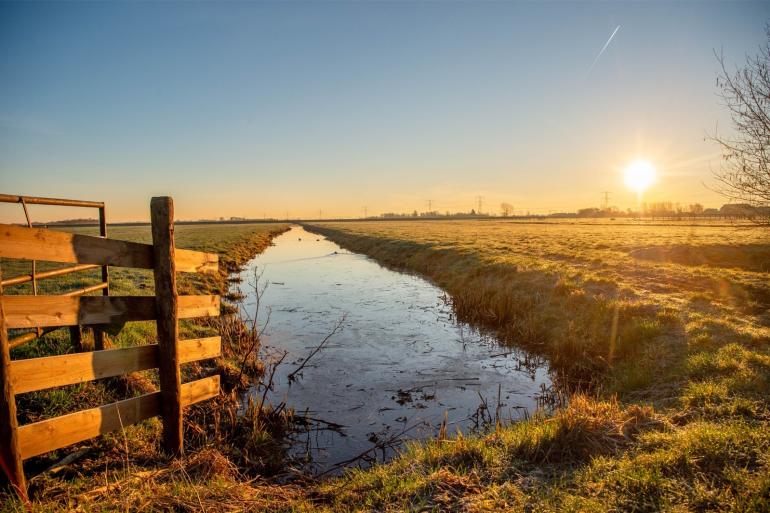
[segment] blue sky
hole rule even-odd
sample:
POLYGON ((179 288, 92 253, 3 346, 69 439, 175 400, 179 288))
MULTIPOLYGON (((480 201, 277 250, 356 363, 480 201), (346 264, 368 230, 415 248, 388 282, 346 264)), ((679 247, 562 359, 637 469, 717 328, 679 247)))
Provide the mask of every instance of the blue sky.
MULTIPOLYGON (((47 3, 0 3, 0 182, 5 193, 107 200, 111 220, 146 219, 151 195, 174 195, 179 218, 285 216, 360 215, 365 205, 370 212, 425 210, 428 198, 438 210, 469 210, 479 194, 492 212, 505 200, 519 210, 542 212, 600 205, 600 191, 612 191, 611 202, 623 208, 634 205, 635 196, 623 186, 621 168, 636 157, 649 158, 661 173, 646 199, 719 204, 722 200, 707 188, 712 168, 718 165, 718 148, 703 138, 708 131, 728 129, 729 119, 717 100, 715 50, 723 49, 728 61, 737 63, 764 42, 770 4, 741 2, 633 2, 615 3, 453 2, 47 3), (618 24, 617 35, 589 73, 591 63, 618 24)), ((39 219, 82 214, 38 209, 39 219)), ((15 221, 18 208, 3 208, 0 218, 15 221)))

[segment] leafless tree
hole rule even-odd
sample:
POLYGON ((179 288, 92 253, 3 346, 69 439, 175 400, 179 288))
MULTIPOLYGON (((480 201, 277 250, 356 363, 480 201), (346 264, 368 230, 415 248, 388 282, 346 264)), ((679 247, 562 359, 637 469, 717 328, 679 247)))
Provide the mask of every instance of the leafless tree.
POLYGON ((746 203, 756 208, 759 217, 766 221, 770 219, 770 25, 766 30, 768 39, 756 55, 747 56, 744 64, 736 67, 734 71, 729 71, 723 53, 716 54, 722 69, 717 81, 720 98, 730 112, 734 131, 732 135, 714 134, 711 138, 721 146, 723 160, 719 170, 714 173, 719 184, 718 191, 732 200, 746 203))
POLYGON ((503 202, 500 206, 500 207, 503 217, 507 217, 511 214, 513 210, 513 206, 508 203, 503 202))

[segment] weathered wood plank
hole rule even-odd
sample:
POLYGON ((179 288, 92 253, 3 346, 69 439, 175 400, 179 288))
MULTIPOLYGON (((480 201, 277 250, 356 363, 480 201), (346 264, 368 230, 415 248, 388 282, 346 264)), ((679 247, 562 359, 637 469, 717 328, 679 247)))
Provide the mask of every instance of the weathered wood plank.
MULTIPOLYGON (((149 269, 153 268, 153 250, 151 245, 46 229, 0 224, 0 257, 33 260, 39 260, 68 263, 105 265, 149 269)), ((218 255, 209 253, 181 249, 176 252, 178 261, 175 269, 179 272, 218 272, 218 255)))
MULTIPOLYGON (((11 386, 15 394, 19 394, 79 383, 151 369, 158 367, 158 344, 152 344, 143 346, 37 358, 12 361, 10 367, 11 386)), ((216 357, 221 354, 221 338, 217 336, 180 341, 179 347, 180 363, 186 363, 203 359, 216 357)))
POLYGON ((217 357, 221 355, 222 345, 220 336, 208 337, 184 340, 179 341, 180 364, 184 364, 200 360, 217 357))
POLYGON ((184 407, 218 396, 220 391, 220 375, 212 376, 187 383, 181 385, 180 395, 181 399, 181 406, 184 407))
MULTIPOLYGON (((2 300, 6 315, 7 328, 26 328, 76 325, 117 324, 132 321, 157 319, 156 297, 146 296, 93 296, 77 297, 55 296, 3 296, 2 300)), ((219 296, 193 296, 179 296, 179 318, 188 318, 219 315, 219 296)))
POLYGON ((169 197, 154 197, 151 201, 151 219, 154 256, 154 278, 157 310, 156 323, 158 340, 159 376, 162 398, 163 436, 163 446, 167 453, 177 456, 183 454, 183 432, 181 398, 181 375, 179 355, 179 332, 178 327, 179 309, 179 299, 177 291, 174 234, 174 215, 173 200, 169 197))
POLYGON ((152 249, 150 245, 45 229, 8 225, 0 225, 0 257, 72 263, 110 265, 137 268, 152 268, 152 249))
POLYGON ((185 296, 178 296, 178 318, 183 319, 201 317, 215 317, 220 315, 220 296, 196 295, 187 295, 185 296))
MULTIPOLYGON (((161 413, 161 392, 155 392, 137 397, 82 411, 18 427, 20 449, 22 458, 27 459, 69 445, 120 429, 161 413)), ((181 388, 181 396, 184 407, 216 396, 219 391, 219 375, 184 384, 181 388)))

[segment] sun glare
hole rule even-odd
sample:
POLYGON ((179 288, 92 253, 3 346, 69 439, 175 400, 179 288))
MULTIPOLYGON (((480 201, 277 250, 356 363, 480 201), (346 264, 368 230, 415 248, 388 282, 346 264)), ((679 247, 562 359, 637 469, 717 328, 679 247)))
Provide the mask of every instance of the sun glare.
POLYGON ((653 164, 646 160, 636 160, 628 165, 624 171, 624 177, 626 186, 640 195, 655 182, 656 176, 656 169, 653 164))

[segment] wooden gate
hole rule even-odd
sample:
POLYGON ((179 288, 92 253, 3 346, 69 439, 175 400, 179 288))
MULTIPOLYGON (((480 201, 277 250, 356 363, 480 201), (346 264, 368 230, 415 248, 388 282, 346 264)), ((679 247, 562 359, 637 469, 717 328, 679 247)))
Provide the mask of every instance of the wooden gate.
MULTIPOLYGON (((101 267, 101 282, 84 288, 70 291, 63 295, 78 296, 101 290, 103 295, 109 295, 109 271, 107 265, 83 264, 38 273, 35 259, 31 259, 31 273, 1 280, 0 286, 4 287, 31 282, 33 295, 38 295, 38 281, 40 280, 88 270, 101 267)), ((106 209, 105 204, 100 202, 52 198, 32 197, 0 194, 0 202, 21 204, 28 228, 33 226, 29 212, 28 205, 40 205, 89 208, 98 209, 99 233, 101 237, 107 237, 106 209)), ((58 328, 50 328, 44 329, 39 327, 32 331, 19 335, 9 341, 11 348, 15 347, 35 339, 58 328)), ((94 344, 96 349, 105 349, 105 332, 98 326, 94 326, 94 344)), ((81 341, 81 331, 79 326, 70 326, 70 335, 72 342, 79 345, 81 341)))
POLYGON ((157 415, 163 416, 163 447, 171 456, 183 453, 182 408, 216 396, 219 392, 219 375, 181 384, 180 364, 219 356, 221 352, 220 336, 179 341, 178 319, 220 315, 220 296, 177 296, 176 272, 205 273, 218 272, 218 255, 174 248, 173 201, 168 197, 158 197, 151 200, 152 245, 24 226, 0 225, 0 257, 77 264, 71 268, 104 266, 103 277, 107 279, 106 266, 115 266, 154 270, 155 296, 5 296, 0 292, 0 461, 13 484, 24 494, 26 487, 22 464, 23 460, 106 433, 157 415), (23 393, 121 375, 155 368, 159 369, 160 391, 67 415, 19 426, 16 415, 15 395, 23 393), (11 361, 8 329, 23 328, 46 329, 67 326, 120 324, 139 320, 156 320, 158 344, 11 361))

